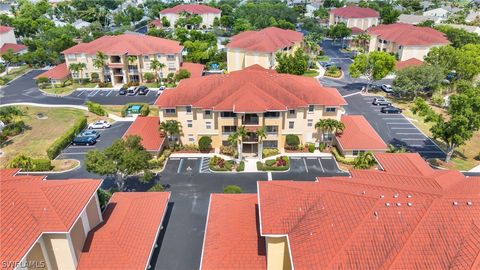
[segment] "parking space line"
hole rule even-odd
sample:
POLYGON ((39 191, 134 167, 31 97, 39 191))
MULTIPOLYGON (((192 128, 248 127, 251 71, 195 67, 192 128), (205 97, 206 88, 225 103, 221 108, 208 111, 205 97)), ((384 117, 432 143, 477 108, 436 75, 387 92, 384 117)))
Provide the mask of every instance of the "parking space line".
POLYGON ((421 133, 395 133, 398 135, 420 135, 425 136, 421 133))
POLYGON ((112 93, 113 90, 110 90, 108 93, 108 94, 105 95, 108 96, 112 93))
POLYGON ((417 152, 428 153, 445 153, 443 151, 439 151, 429 150, 417 150, 417 152))
POLYGON ((298 160, 302 158, 299 157, 290 157, 290 159, 298 160))
POLYGON ((272 181, 272 173, 270 172, 267 173, 268 177, 268 181, 272 181))
POLYGON ((308 172, 308 168, 304 157, 303 160, 302 158, 307 174, 308 172))
POLYGON ((173 157, 171 158, 169 159, 171 160, 180 160, 180 158, 173 157))
POLYGON ((186 158, 189 160, 198 160, 198 158, 186 158))
POLYGON ((82 95, 85 91, 86 90, 84 90, 80 91, 80 93, 76 96, 78 97, 82 95))
POLYGON ((398 127, 393 127, 390 129, 403 129, 401 130, 406 129, 418 129, 414 127, 410 128, 398 127))
POLYGON ((180 162, 179 166, 177 170, 177 174, 179 174, 181 170, 184 160, 185 159, 181 159, 180 162))
POLYGON ((318 159, 318 161, 320 165, 322 172, 326 172, 325 171, 322 164, 320 159, 318 159))
POLYGON ((60 155, 83 155, 88 153, 86 152, 74 152, 70 153, 63 153, 60 155))
POLYGON ((86 96, 91 97, 92 97, 96 95, 100 90, 94 90, 86 96))
POLYGON ((406 120, 406 119, 402 117, 397 117, 399 118, 382 118, 382 120, 406 120))
POLYGON ((410 141, 408 140, 413 141, 418 140, 422 140, 422 141, 426 139, 424 138, 401 138, 398 140, 405 140, 410 141))
POLYGON ((404 123, 398 122, 388 122, 385 124, 396 125, 412 125, 408 122, 404 123))

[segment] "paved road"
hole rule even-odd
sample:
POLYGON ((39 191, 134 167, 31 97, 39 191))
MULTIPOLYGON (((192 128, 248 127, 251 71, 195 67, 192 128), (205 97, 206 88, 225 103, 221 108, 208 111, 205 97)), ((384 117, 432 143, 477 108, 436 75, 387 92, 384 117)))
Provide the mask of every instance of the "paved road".
POLYGON ((153 104, 157 97, 156 95, 156 91, 151 91, 145 96, 119 96, 117 91, 105 90, 74 91, 70 95, 62 97, 58 97, 46 95, 38 89, 34 79, 32 78, 45 71, 41 70, 34 70, 13 81, 8 85, 0 89, 0 100, 2 104, 25 102, 44 104, 73 105, 81 105, 89 100, 103 104, 112 105, 123 105, 130 102, 145 102, 151 104, 153 104))

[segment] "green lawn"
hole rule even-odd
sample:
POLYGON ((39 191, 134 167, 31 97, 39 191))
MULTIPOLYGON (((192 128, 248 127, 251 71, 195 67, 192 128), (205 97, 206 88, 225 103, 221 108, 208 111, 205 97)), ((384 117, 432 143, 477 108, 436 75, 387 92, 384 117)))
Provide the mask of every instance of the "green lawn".
POLYGON ((0 85, 6 84, 8 82, 12 80, 18 76, 22 75, 32 70, 31 69, 29 66, 25 65, 24 65, 9 72, 8 75, 3 75, 5 76, 0 77, 0 85))
POLYGON ((317 56, 317 61, 324 62, 328 62, 330 61, 330 57, 326 56, 327 55, 323 55, 321 56, 317 56))
POLYGON ((19 106, 25 114, 22 119, 29 128, 21 134, 15 137, 3 147, 4 156, 0 158, 0 167, 4 167, 10 159, 22 153, 34 158, 47 158, 46 149, 59 137, 74 124, 74 120, 87 114, 86 112, 80 110, 63 108, 45 108, 26 106, 19 106), (47 117, 46 119, 38 119, 37 113, 41 113, 47 117))
POLYGON ((42 92, 43 91, 47 93, 59 95, 67 95, 69 94, 78 88, 91 88, 95 87, 98 83, 89 83, 81 84, 74 82, 73 84, 67 85, 63 87, 56 87, 52 88, 50 84, 45 86, 49 88, 42 88, 42 92))
POLYGON ((341 70, 337 69, 338 70, 330 71, 332 70, 327 70, 324 75, 325 76, 330 77, 337 78, 341 77, 342 73, 341 70))
POLYGON ((303 75, 303 76, 310 77, 315 77, 319 75, 319 72, 317 70, 309 69, 311 70, 307 70, 303 75))

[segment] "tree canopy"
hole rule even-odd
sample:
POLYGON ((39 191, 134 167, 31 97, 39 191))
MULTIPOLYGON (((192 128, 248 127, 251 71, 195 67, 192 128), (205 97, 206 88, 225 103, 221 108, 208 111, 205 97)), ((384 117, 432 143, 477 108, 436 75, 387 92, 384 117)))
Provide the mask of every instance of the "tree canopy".
POLYGON ((435 26, 435 29, 439 30, 439 31, 444 33, 449 41, 451 42, 451 46, 455 48, 459 48, 464 46, 468 44, 480 44, 480 37, 478 34, 474 33, 467 32, 466 30, 462 29, 455 28, 447 25, 438 25, 440 26, 435 26))
POLYGON ((430 65, 422 65, 420 66, 408 67, 396 72, 396 77, 393 82, 394 90, 398 93, 403 97, 410 97, 413 101, 420 93, 423 94, 431 93, 442 81, 445 78, 443 69, 430 65))
POLYGON ((480 44, 468 44, 459 48, 455 48, 451 46, 444 46, 431 48, 430 52, 425 57, 425 62, 443 69, 446 74, 455 71, 457 79, 463 79, 470 80, 480 73, 480 44))
POLYGON ((350 75, 354 78, 357 78, 361 76, 365 76, 369 81, 369 85, 375 80, 379 80, 383 78, 388 74, 394 70, 396 61, 394 56, 386 52, 373 51, 367 54, 361 54, 357 56, 352 64, 350 65, 349 70, 350 75))
POLYGON ((277 53, 276 58, 277 64, 276 71, 280 73, 287 73, 296 75, 300 75, 304 74, 307 70, 308 64, 308 57, 302 49, 297 49, 293 54, 281 53, 277 53))

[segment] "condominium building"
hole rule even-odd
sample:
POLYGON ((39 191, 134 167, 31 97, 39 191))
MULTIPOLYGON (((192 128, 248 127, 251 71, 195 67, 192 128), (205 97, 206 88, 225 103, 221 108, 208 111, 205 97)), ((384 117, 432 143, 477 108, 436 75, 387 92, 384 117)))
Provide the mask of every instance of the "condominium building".
POLYGON ((434 170, 416 153, 382 154, 376 153, 375 157, 379 164, 377 170, 350 170, 351 176, 335 177, 320 177, 314 182, 288 181, 257 181, 257 194, 211 194, 202 251, 201 270, 220 269, 296 269, 300 270, 327 269, 480 269, 480 177, 466 177, 460 171, 446 170, 434 170))
POLYGON ((345 7, 333 9, 329 11, 329 26, 335 25, 339 23, 344 23, 348 28, 365 30, 372 26, 378 25, 379 21, 379 13, 371 8, 363 8, 355 6, 347 6, 345 7))
POLYGON ((1 54, 5 53, 10 50, 11 50, 15 53, 19 53, 19 54, 27 52, 27 46, 26 46, 22 44, 17 44, 17 41, 14 32, 14 28, 12 27, 0 25, 0 61, 1 59, 1 54))
POLYGON ((199 15, 202 19, 202 23, 201 21, 200 27, 205 28, 210 28, 213 26, 215 19, 220 20, 221 14, 221 10, 216 8, 211 7, 206 5, 198 4, 181 4, 183 5, 178 5, 174 7, 165 9, 160 11, 160 19, 166 17, 170 24, 170 27, 174 27, 178 19, 184 14, 190 14, 199 15))
POLYGON ((66 65, 70 70, 72 78, 90 78, 94 72, 101 76, 101 68, 95 67, 94 62, 97 52, 103 52, 107 57, 105 62, 104 71, 105 81, 111 82, 115 85, 131 82, 144 82, 143 74, 157 72, 151 68, 151 62, 155 59, 164 64, 164 68, 158 71, 160 77, 165 77, 170 73, 175 73, 181 68, 183 47, 176 41, 146 35, 132 34, 123 34, 116 36, 104 36, 88 43, 81 43, 70 48, 62 52, 65 56, 66 65), (71 71, 71 64, 77 64, 79 63, 85 64, 85 68, 80 71, 71 71))
POLYGON ((48 269, 149 269, 150 260, 158 237, 170 194, 166 192, 130 193, 116 192, 102 214, 97 191, 103 181, 91 179, 46 180, 44 176, 20 175, 18 169, 2 169, 0 173, 0 195, 2 202, 0 209, 0 253, 1 269, 48 269), (124 254, 135 254, 134 258, 124 254))
POLYGON ((290 54, 302 47, 303 34, 295 31, 282 29, 274 27, 269 27, 264 29, 256 31, 245 31, 232 37, 230 41, 227 45, 227 66, 229 72, 240 70, 253 65, 259 65, 267 69, 273 69, 277 66, 276 57, 277 52, 290 54))
POLYGON ((182 126, 181 142, 185 144, 196 144, 202 136, 209 136, 212 140, 212 146, 217 150, 223 145, 229 145, 228 136, 237 130, 238 126, 244 126, 248 131, 248 136, 243 141, 243 152, 248 153, 257 153, 259 141, 255 132, 259 127, 266 127, 267 137, 263 142, 264 148, 275 148, 284 149, 286 135, 291 134, 298 135, 302 143, 319 141, 322 136, 315 128, 315 123, 321 118, 331 118, 339 120, 344 111, 343 107, 347 103, 335 88, 322 87, 316 79, 306 77, 280 73, 255 65, 240 71, 236 71, 225 75, 213 75, 204 77, 185 79, 174 89, 165 90, 155 103, 160 109, 160 121, 171 120, 178 120, 182 126))
POLYGON ((399 61, 405 61, 411 58, 422 60, 432 47, 440 46, 450 44, 444 34, 432 28, 426 27, 420 27, 408 24, 400 23, 395 23, 393 24, 375 26, 368 29, 367 32, 371 37, 369 48, 369 52, 374 51, 383 51, 394 54, 399 61))

